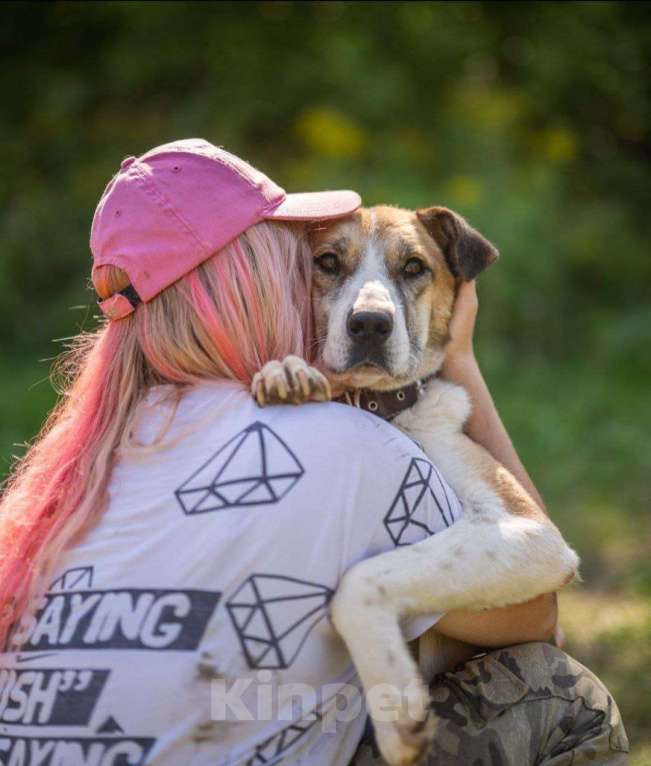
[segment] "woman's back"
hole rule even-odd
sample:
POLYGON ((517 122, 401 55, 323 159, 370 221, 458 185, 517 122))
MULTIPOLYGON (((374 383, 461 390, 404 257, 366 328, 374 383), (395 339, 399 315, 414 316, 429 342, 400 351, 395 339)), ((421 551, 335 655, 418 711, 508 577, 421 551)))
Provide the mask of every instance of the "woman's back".
MULTIPOLYGON (((27 762, 77 764, 270 764, 288 757, 308 764, 348 764, 365 723, 354 668, 327 617, 327 605, 341 575, 354 562, 397 545, 414 542, 451 524, 461 511, 455 498, 415 444, 380 419, 338 404, 258 409, 242 385, 220 381, 189 390, 175 409, 166 386, 152 389, 136 417, 130 447, 114 467, 109 487, 110 504, 97 525, 64 557, 40 611, 21 633, 25 641, 4 686, 0 707, 5 755, 24 750, 27 762)), ((424 629, 424 622, 405 628, 412 637, 424 629)))

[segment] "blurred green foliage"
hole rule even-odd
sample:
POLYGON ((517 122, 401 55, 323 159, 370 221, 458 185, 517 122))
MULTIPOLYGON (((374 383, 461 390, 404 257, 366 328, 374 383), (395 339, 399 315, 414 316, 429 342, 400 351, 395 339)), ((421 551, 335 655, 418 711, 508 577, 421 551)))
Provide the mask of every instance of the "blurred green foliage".
POLYGON ((4 3, 0 9, 0 157, 2 161, 0 272, 0 475, 7 472, 13 445, 32 436, 54 399, 41 358, 58 353, 51 341, 93 325, 94 299, 86 286, 90 263, 87 240, 94 204, 122 158, 175 138, 200 135, 247 158, 291 191, 343 187, 359 189, 367 204, 386 202, 408 206, 444 204, 459 210, 502 250, 501 262, 482 278, 478 351, 495 397, 518 447, 549 502, 550 510, 584 558, 585 599, 604 598, 602 610, 614 611, 618 594, 636 607, 636 630, 610 631, 594 652, 577 632, 575 642, 616 688, 630 730, 651 762, 649 641, 651 580, 651 472, 649 382, 651 371, 651 227, 650 124, 651 5, 646 2, 309 2, 143 2, 57 3, 4 3), (626 684, 618 684, 614 634, 626 649, 626 684))

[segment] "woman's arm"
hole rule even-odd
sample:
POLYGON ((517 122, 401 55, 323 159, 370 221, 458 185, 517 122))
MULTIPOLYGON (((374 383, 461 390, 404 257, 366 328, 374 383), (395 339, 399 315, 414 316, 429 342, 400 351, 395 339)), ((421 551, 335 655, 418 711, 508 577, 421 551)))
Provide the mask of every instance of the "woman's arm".
POLYGON ((534 641, 548 641, 554 636, 557 620, 557 606, 555 594, 546 594, 528 602, 500 608, 474 612, 465 610, 449 612, 442 617, 434 628, 440 634, 476 647, 498 647, 534 641))
POLYGON ((482 446, 515 477, 541 509, 545 509, 543 501, 517 454, 497 411, 474 354, 473 337, 478 305, 475 281, 461 284, 455 304, 450 330, 451 339, 448 345, 442 371, 443 377, 465 388, 472 402, 472 412, 466 424, 465 431, 470 438, 482 446))
MULTIPOLYGON (((450 327, 451 340, 448 346, 442 373, 445 378, 464 387, 469 394, 473 407, 471 415, 466 424, 466 434, 483 447, 515 477, 541 508, 545 507, 541 497, 521 462, 497 411, 474 354, 473 337, 478 305, 475 282, 461 284, 456 301, 450 327)), ((478 612, 460 611, 447 613, 437 624, 436 630, 446 636, 477 646, 492 647, 538 640, 549 640, 557 628, 557 600, 555 594, 546 594, 526 603, 478 612)))

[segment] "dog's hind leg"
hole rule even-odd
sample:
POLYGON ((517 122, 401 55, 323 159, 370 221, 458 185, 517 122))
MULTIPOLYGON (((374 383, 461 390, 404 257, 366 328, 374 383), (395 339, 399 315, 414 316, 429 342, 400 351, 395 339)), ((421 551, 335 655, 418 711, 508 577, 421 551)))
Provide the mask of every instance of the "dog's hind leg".
POLYGON ((422 747, 426 746, 432 732, 427 725, 428 695, 417 666, 403 640, 400 625, 403 619, 413 616, 498 606, 525 600, 556 589, 575 571, 576 559, 569 555, 563 570, 551 574, 548 567, 549 553, 558 547, 557 532, 537 521, 501 513, 492 517, 468 515, 449 528, 421 542, 365 560, 354 567, 345 575, 332 602, 332 621, 346 643, 364 686, 370 714, 375 724, 378 742, 384 756, 392 766, 413 763, 422 747))

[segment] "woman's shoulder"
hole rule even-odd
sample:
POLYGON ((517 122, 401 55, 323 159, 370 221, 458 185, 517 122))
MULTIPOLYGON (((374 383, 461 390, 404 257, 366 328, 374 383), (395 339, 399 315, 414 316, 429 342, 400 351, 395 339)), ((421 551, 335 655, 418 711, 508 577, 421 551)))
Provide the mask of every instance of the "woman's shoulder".
POLYGON ((187 421, 206 422, 206 429, 216 437, 228 432, 260 431, 276 435, 279 439, 301 445, 301 449, 317 450, 325 463, 355 463, 386 460, 391 461, 420 453, 419 448, 410 438, 383 419, 352 406, 335 402, 294 405, 276 405, 263 408, 259 407, 245 388, 238 384, 220 383, 201 385, 187 392, 180 408, 180 420, 187 421))
POLYGON ((407 436, 382 418, 350 405, 337 402, 311 403, 296 407, 268 408, 281 411, 278 415, 288 423, 302 429, 312 429, 316 439, 331 439, 337 442, 345 441, 349 445, 364 445, 371 446, 389 444, 413 443, 407 436))
POLYGON ((309 468, 310 475, 335 477, 349 485, 392 484, 399 482, 413 459, 426 457, 410 438, 386 421, 352 406, 333 402, 259 407, 243 385, 227 382, 214 382, 200 385, 181 392, 166 386, 150 392, 134 430, 134 449, 123 454, 125 468, 145 460, 159 472, 170 473, 169 478, 220 470, 223 462, 228 462, 230 473, 236 469, 247 472, 258 464, 289 476, 309 468))

